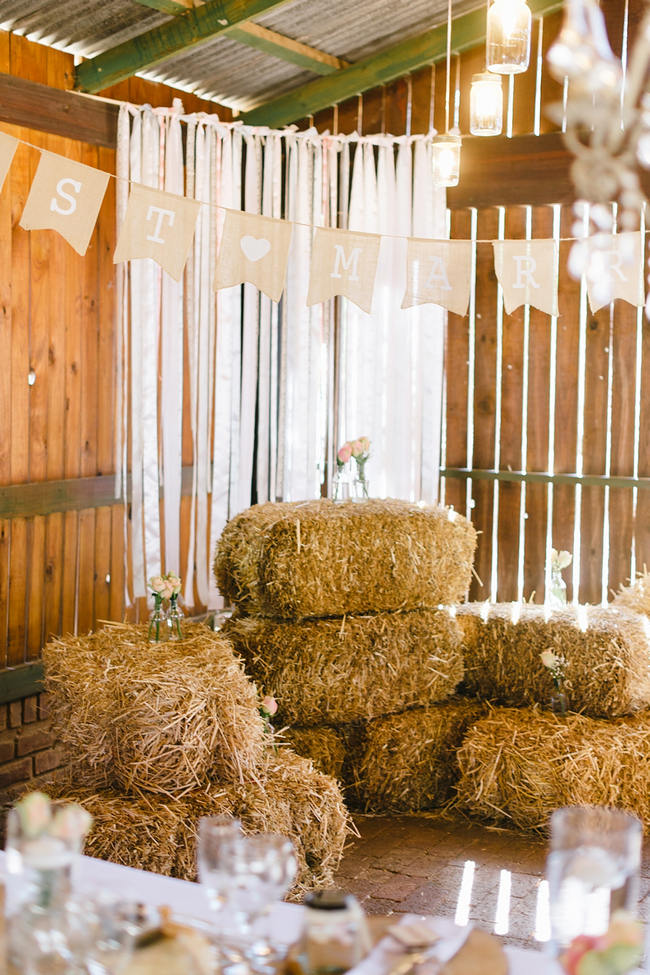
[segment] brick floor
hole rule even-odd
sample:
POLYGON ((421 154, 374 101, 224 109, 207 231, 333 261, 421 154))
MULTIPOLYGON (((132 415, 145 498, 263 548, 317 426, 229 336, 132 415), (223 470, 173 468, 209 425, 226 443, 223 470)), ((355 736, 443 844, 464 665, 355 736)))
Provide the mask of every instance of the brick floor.
MULTIPOLYGON (((354 820, 361 836, 349 845, 337 875, 338 886, 356 895, 368 914, 418 913, 455 918, 465 862, 472 860, 475 864, 468 919, 493 932, 502 871, 508 871, 511 888, 503 938, 505 942, 529 948, 542 946, 535 938, 535 920, 539 882, 544 877, 546 841, 533 835, 508 830, 496 829, 433 815, 388 818, 356 816, 354 820)), ((650 844, 646 845, 641 869, 640 912, 646 922, 650 917, 650 844)))

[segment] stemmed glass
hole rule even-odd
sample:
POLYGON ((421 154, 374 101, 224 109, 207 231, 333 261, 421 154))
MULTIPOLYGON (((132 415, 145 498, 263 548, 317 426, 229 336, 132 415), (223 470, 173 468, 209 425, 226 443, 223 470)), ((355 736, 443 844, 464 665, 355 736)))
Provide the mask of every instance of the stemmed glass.
POLYGON ((295 877, 297 866, 294 848, 290 840, 278 834, 264 833, 245 836, 239 831, 213 827, 201 821, 199 831, 198 856, 199 879, 206 890, 210 903, 222 917, 221 932, 224 936, 235 928, 235 946, 240 948, 252 963, 272 954, 272 950, 266 942, 254 938, 254 924, 274 902, 282 899, 295 877))

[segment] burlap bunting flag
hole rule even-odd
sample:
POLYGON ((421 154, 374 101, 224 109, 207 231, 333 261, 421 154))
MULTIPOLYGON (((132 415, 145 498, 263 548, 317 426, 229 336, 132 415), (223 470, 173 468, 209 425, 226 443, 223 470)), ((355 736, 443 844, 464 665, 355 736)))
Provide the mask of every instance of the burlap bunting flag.
POLYGON ((3 186, 16 150, 18 145, 18 140, 8 134, 0 132, 0 191, 3 186))
POLYGON ((274 301, 280 300, 284 287, 292 230, 289 222, 244 212, 228 210, 226 214, 220 245, 213 287, 217 290, 248 282, 252 284, 274 301))
POLYGON ((61 234, 80 255, 85 255, 96 223, 100 207, 105 194, 110 174, 43 150, 19 225, 27 230, 51 229, 61 234))
POLYGON ((371 309, 380 243, 380 237, 376 235, 317 228, 314 235, 307 302, 308 307, 338 295, 345 296, 369 315, 371 309))
POLYGON ((588 242, 589 254, 589 268, 587 274, 587 293, 592 314, 616 299, 624 300, 640 308, 645 302, 644 288, 643 239, 641 232, 627 232, 615 235, 598 235, 588 242))
POLYGON ((407 253, 407 285, 401 307, 405 309, 419 304, 432 303, 440 306, 462 317, 467 313, 470 292, 472 247, 472 241, 449 241, 409 238, 407 253))
POLYGON ((502 289, 506 312, 510 314, 519 307, 526 304, 534 307, 549 315, 558 315, 557 296, 557 244, 552 238, 538 240, 519 240, 493 241, 495 270, 502 289))
POLYGON ((132 186, 124 221, 120 230, 113 262, 116 263, 136 258, 152 258, 176 280, 180 280, 192 243, 200 202, 137 184, 132 186))

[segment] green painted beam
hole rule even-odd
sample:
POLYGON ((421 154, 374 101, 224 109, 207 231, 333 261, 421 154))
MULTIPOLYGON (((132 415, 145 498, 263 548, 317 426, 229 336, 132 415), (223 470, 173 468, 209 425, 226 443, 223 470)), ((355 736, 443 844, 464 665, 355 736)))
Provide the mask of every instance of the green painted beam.
POLYGON ((0 672, 0 704, 9 703, 36 694, 41 693, 44 689, 43 681, 44 675, 43 664, 41 660, 9 668, 0 672))
MULTIPOLYGON (((265 103, 242 114, 240 118, 246 124, 279 127, 306 117, 372 88, 391 82, 411 72, 446 57, 447 28, 445 24, 401 42, 382 52, 370 56, 325 78, 316 79, 293 91, 265 103)), ((452 51, 457 52, 479 45, 485 38, 485 8, 458 17, 453 21, 452 38, 452 51)), ((562 0, 530 0, 529 5, 533 14, 540 15, 549 13, 562 7, 562 0)))
POLYGON ((148 69, 180 52, 184 52, 209 39, 225 33, 232 27, 286 3, 290 0, 212 0, 202 6, 189 10, 166 23, 83 62, 76 68, 75 87, 86 92, 95 93, 131 76, 140 70, 148 69))
MULTIPOLYGON (((338 58, 257 24, 248 22, 240 26, 231 28, 227 33, 230 38, 269 55, 320 75, 326 75, 348 66, 348 62, 338 58)), ((192 5, 189 0, 136 0, 140 5, 173 15, 184 14, 192 5)))

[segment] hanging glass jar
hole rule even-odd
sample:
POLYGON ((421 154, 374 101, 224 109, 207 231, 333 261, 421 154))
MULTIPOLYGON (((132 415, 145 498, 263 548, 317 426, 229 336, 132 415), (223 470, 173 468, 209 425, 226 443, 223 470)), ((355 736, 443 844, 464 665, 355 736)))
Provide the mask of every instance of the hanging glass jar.
POLYGON ((501 76, 488 72, 473 75, 470 92, 470 134, 480 136, 496 136, 501 133, 503 120, 503 101, 501 76))
POLYGON ((461 136, 453 133, 449 133, 436 136, 432 141, 432 171, 434 183, 440 186, 452 187, 458 185, 459 180, 460 168, 461 136))
POLYGON ((166 621, 168 632, 168 639, 171 641, 180 640, 183 638, 181 624, 184 617, 183 611, 178 605, 179 594, 173 594, 170 598, 170 607, 166 615, 166 621))
POLYGON ((487 23, 486 60, 488 71, 500 74, 516 74, 526 71, 529 65, 531 32, 531 12, 524 0, 494 0, 488 10, 487 23))

